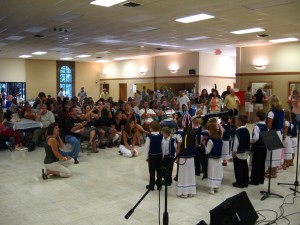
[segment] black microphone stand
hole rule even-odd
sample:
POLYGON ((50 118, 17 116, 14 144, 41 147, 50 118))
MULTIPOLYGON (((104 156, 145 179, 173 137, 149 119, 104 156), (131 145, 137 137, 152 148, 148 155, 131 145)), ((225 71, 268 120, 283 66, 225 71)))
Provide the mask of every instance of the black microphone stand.
MULTIPOLYGON (((168 197, 167 193, 167 188, 168 186, 166 180, 165 181, 165 206, 164 211, 165 209, 163 216, 163 225, 168 225, 169 223, 169 215, 167 209, 168 197)), ((144 194, 138 201, 134 206, 133 208, 129 210, 127 214, 125 215, 125 219, 129 219, 131 215, 132 215, 134 211, 143 200, 148 194, 150 192, 149 188, 144 194)), ((162 178, 165 172, 167 173, 171 167, 180 155, 181 152, 175 156, 170 162, 167 167, 163 170, 157 178, 155 182, 155 184, 162 178)))
MULTIPOLYGON (((300 133, 298 130, 297 137, 297 151, 296 168, 296 173, 295 182, 293 183, 278 183, 278 185, 289 185, 294 186, 294 188, 290 188, 290 190, 294 191, 294 196, 296 196, 296 193, 300 193, 298 190, 299 184, 298 175, 299 177, 299 144, 300 140, 299 140, 300 135, 298 134, 300 133)), ((300 125, 300 121, 298 125, 299 127, 300 125)))

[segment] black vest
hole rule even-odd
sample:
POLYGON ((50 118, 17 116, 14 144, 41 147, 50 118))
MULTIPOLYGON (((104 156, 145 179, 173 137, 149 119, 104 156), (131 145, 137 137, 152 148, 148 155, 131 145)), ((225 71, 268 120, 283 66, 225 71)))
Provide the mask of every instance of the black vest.
POLYGON ((243 153, 250 150, 250 134, 247 128, 241 128, 236 130, 236 134, 239 141, 239 145, 237 149, 237 153, 243 153))
MULTIPOLYGON (((254 147, 265 147, 265 145, 260 135, 259 134, 259 139, 254 143, 251 145, 254 147)), ((255 125, 259 128, 260 132, 264 131, 268 131, 267 125, 266 124, 262 124, 258 123, 255 125)))
POLYGON ((163 135, 159 134, 160 135, 155 135, 149 134, 148 137, 150 140, 150 145, 148 154, 151 155, 162 155, 162 150, 161 145, 163 137, 163 135))
POLYGON ((208 141, 211 140, 213 143, 213 148, 212 148, 210 153, 208 155, 209 158, 215 158, 213 159, 221 158, 222 156, 222 143, 223 145, 222 139, 219 139, 217 140, 210 137, 209 136, 208 141))

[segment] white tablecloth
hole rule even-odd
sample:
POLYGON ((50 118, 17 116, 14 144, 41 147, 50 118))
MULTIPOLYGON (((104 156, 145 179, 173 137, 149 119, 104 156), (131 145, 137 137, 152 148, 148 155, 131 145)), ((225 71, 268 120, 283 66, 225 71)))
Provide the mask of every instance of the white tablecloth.
POLYGON ((22 118, 21 121, 17 122, 9 122, 7 123, 8 127, 14 130, 23 130, 33 128, 42 128, 43 126, 41 122, 34 121, 29 119, 22 118))

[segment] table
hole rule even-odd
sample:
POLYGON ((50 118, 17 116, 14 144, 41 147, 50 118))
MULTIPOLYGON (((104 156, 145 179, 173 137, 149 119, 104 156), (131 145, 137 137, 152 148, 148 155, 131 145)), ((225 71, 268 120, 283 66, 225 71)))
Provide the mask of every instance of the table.
POLYGON ((20 118, 22 119, 18 122, 10 122, 12 121, 7 122, 7 126, 11 129, 16 130, 24 130, 32 128, 42 128, 43 126, 44 125, 40 122, 39 122, 32 120, 24 118, 20 118))

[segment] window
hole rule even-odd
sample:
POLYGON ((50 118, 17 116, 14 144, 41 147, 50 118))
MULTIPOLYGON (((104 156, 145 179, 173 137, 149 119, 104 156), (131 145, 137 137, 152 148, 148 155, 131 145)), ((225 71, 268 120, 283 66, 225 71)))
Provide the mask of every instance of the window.
POLYGON ((64 96, 71 98, 74 96, 75 92, 75 69, 75 62, 69 62, 61 61, 57 61, 57 93, 58 93, 60 88, 63 88, 64 90, 64 96))
POLYGON ((60 88, 63 88, 64 90, 64 95, 69 97, 70 99, 72 96, 72 74, 71 69, 67 66, 62 66, 60 69, 60 88))

